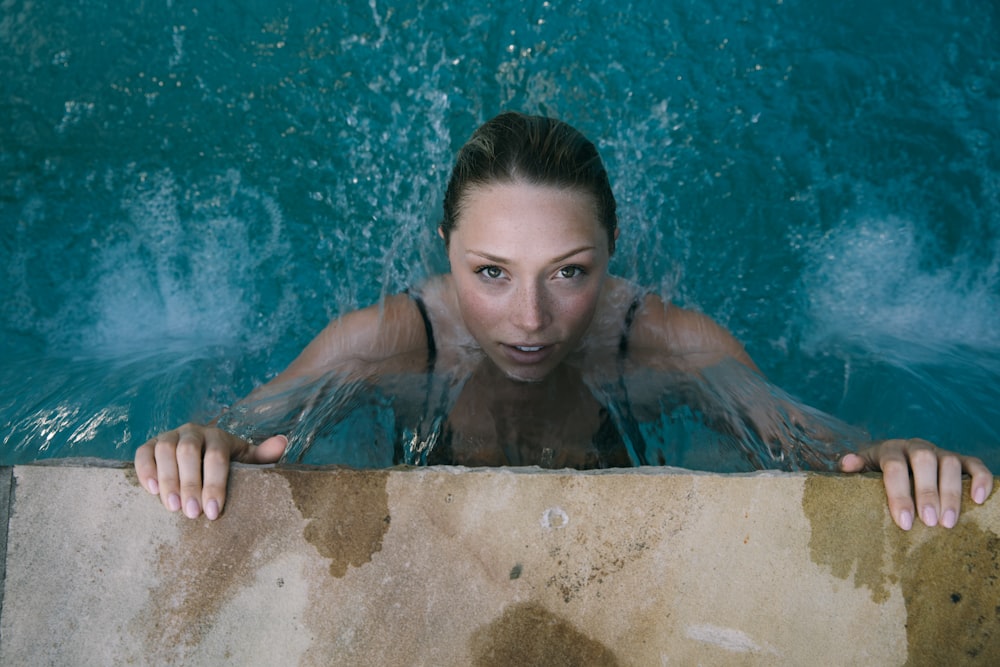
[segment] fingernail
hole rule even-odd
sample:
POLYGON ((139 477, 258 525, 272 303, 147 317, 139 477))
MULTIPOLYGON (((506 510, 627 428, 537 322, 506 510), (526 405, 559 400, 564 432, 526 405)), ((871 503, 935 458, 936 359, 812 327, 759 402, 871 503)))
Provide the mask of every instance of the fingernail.
POLYGON ((975 489, 973 497, 974 501, 978 504, 982 504, 986 499, 987 491, 985 487, 980 487, 975 489))
POLYGON ((214 500, 209 500, 205 506, 205 511, 206 517, 210 520, 214 520, 218 517, 220 512, 218 502, 214 500))
POLYGON ((948 509, 944 514, 942 518, 942 525, 947 528, 951 528, 955 525, 957 520, 957 516, 954 510, 948 509))
POLYGON ((935 526, 937 523, 937 519, 938 519, 936 511, 933 507, 928 506, 923 509, 922 516, 923 522, 928 526, 935 526))
POLYGON ((900 513, 899 520, 899 524, 902 529, 906 531, 910 530, 912 526, 913 520, 911 513, 908 511, 904 511, 900 513))
POLYGON ((200 513, 200 506, 197 500, 191 497, 186 504, 185 511, 185 515, 189 518, 197 518, 200 513))
POLYGON ((175 493, 169 495, 167 500, 167 504, 170 511, 175 512, 179 510, 181 506, 181 501, 179 496, 175 493))
POLYGON ((158 495, 159 491, 158 483, 155 478, 150 478, 147 483, 148 491, 154 495, 158 495))

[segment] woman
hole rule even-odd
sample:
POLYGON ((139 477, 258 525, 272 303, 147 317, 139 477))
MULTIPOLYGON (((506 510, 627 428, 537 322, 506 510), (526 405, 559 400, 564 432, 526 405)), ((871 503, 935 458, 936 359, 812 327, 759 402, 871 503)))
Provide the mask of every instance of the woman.
MULTIPOLYGON (((629 457, 603 406, 587 388, 609 383, 627 367, 652 368, 669 374, 697 376, 730 363, 760 374, 742 347, 730 334, 703 315, 664 303, 661 299, 607 273, 618 234, 616 206, 604 167, 593 144, 573 128, 557 120, 506 112, 480 127, 460 152, 445 195, 444 218, 440 228, 452 271, 404 294, 388 297, 382 304, 347 314, 328 325, 287 369, 244 401, 273 399, 292 382, 319 378, 333 369, 363 377, 384 366, 403 372, 440 371, 462 381, 450 408, 442 442, 427 446, 422 461, 472 465, 542 465, 550 467, 604 467, 629 465, 629 457)), ((284 435, 272 435, 254 444, 216 427, 189 424, 156 436, 137 450, 134 463, 141 483, 172 511, 215 519, 223 509, 230 460, 263 464, 279 460, 289 442, 284 435)), ((888 440, 838 459, 841 472, 882 470, 892 519, 906 531, 912 526, 915 512, 926 525, 954 526, 959 514, 963 472, 971 475, 973 501, 983 503, 992 488, 992 475, 980 460, 942 450, 924 440, 888 440)), ((743 417, 762 438, 781 440, 756 405, 747 405, 743 417)), ((819 430, 807 413, 785 404, 783 415, 811 432, 819 430)))

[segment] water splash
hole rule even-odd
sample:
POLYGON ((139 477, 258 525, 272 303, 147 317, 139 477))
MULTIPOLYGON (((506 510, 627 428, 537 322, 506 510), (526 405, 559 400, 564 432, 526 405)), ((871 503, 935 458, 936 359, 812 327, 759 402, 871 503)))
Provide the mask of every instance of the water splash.
POLYGON ((951 255, 942 260, 934 239, 910 220, 888 217, 863 219, 832 230, 814 242, 808 252, 808 268, 803 280, 809 310, 806 343, 813 349, 831 340, 852 341, 866 348, 890 354, 902 343, 929 349, 958 346, 995 350, 1000 346, 996 333, 1000 328, 1000 247, 994 247, 991 259, 985 262, 964 254, 951 255))
MULTIPOLYGON (((209 198, 224 192, 229 202, 222 206, 189 199, 168 169, 151 175, 139 174, 136 184, 122 196, 127 219, 105 227, 102 238, 94 238, 91 250, 93 257, 86 278, 75 285, 76 294, 42 326, 52 346, 119 356, 153 345, 161 349, 169 341, 185 341, 191 349, 241 343, 255 350, 268 344, 281 332, 254 320, 261 298, 255 289, 265 274, 291 261, 290 250, 283 236, 284 218, 274 202, 265 195, 241 185, 237 172, 228 173, 209 198)), ((295 298, 288 288, 280 303, 292 308, 295 298)))
POLYGON ((663 371, 640 367, 629 370, 619 381, 597 385, 593 390, 612 415, 628 449, 633 465, 665 465, 723 472, 748 471, 766 469, 803 470, 834 470, 841 455, 866 445, 871 440, 866 432, 802 403, 740 363, 730 360, 701 370, 663 371))
POLYGON ((1000 437, 1000 340, 995 333, 1000 325, 1000 248, 987 246, 965 253, 942 255, 938 242, 926 229, 900 217, 866 218, 828 232, 811 243, 802 287, 808 303, 801 325, 803 329, 802 345, 809 365, 841 366, 839 382, 826 381, 808 392, 827 397, 827 408, 848 420, 863 425, 878 437, 920 436, 950 449, 975 453, 995 468, 1000 437))

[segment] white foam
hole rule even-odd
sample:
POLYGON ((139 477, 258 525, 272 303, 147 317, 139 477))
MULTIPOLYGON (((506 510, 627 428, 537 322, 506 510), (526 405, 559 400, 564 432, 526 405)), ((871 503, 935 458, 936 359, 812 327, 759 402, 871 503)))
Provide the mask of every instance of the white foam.
MULTIPOLYGON (((194 346, 243 342, 259 332, 255 328, 256 297, 253 290, 262 265, 270 260, 287 261, 288 251, 281 238, 282 218, 276 204, 258 193, 249 193, 251 198, 260 200, 254 214, 262 220, 243 220, 216 210, 182 214, 178 199, 179 186, 167 170, 149 177, 146 184, 124 197, 131 223, 104 243, 96 242, 94 262, 89 285, 79 285, 79 298, 55 317, 55 322, 76 323, 77 343, 89 348, 109 350, 133 350, 149 344, 159 345, 168 340, 185 341, 194 346)), ((230 175, 234 189, 238 184, 238 176, 230 175)))
POLYGON ((958 345, 993 349, 1000 345, 997 332, 1000 328, 1000 248, 992 248, 992 261, 960 254, 943 261, 935 255, 938 243, 908 220, 889 217, 882 219, 869 218, 833 230, 810 244, 803 281, 808 303, 808 329, 805 342, 814 346, 830 339, 847 339, 873 346, 884 346, 887 341, 905 341, 925 346, 958 345))

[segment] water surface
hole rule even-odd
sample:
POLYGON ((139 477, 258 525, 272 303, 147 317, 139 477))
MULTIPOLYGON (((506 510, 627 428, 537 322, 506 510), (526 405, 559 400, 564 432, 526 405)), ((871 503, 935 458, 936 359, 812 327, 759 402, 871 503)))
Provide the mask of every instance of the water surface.
POLYGON ((96 455, 126 459, 150 434, 191 419, 206 419, 282 369, 329 318, 446 268, 434 231, 452 155, 478 124, 503 109, 558 115, 580 128, 599 144, 620 202, 622 237, 612 270, 714 317, 735 333, 771 380, 808 403, 881 436, 918 435, 982 456, 1000 470, 1000 245, 1000 48, 997 6, 980 2, 655 1, 605 2, 494 2, 474 8, 450 2, 146 3, 132 9, 107 2, 7 2, 0 23, 3 122, 0 126, 0 232, 3 335, 0 339, 0 458, 5 464, 55 456, 96 455))

